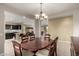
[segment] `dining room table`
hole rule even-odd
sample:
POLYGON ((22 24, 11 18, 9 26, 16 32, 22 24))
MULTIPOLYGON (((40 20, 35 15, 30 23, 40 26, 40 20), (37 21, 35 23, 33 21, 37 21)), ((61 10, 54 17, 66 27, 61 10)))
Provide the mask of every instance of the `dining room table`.
POLYGON ((34 53, 33 57, 34 56, 36 56, 36 52, 39 50, 45 49, 45 48, 49 47, 53 40, 48 41, 50 40, 45 40, 41 38, 35 38, 34 40, 26 42, 21 43, 21 47, 22 49, 30 51, 34 53))

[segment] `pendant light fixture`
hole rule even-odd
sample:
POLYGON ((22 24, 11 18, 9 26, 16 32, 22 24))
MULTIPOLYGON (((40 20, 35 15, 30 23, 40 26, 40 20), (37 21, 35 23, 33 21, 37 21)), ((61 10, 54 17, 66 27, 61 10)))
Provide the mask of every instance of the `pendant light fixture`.
POLYGON ((48 16, 44 13, 42 9, 43 9, 43 3, 40 3, 40 14, 36 14, 35 17, 36 19, 45 20, 43 19, 48 19, 48 16))

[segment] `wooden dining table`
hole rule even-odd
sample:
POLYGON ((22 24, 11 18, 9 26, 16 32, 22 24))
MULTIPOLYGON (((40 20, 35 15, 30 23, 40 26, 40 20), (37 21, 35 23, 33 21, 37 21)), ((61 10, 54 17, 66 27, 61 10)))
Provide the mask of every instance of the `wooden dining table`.
POLYGON ((51 44, 53 40, 47 41, 49 40, 43 40, 40 38, 35 38, 34 40, 26 42, 21 43, 21 47, 22 49, 30 51, 34 53, 34 56, 36 56, 36 52, 39 50, 41 50, 46 48, 51 44))

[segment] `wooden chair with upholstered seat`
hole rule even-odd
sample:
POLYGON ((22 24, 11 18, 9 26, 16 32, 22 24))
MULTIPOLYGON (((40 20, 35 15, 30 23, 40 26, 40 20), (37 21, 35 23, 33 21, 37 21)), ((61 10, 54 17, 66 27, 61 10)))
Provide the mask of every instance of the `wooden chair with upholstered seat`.
POLYGON ((32 56, 33 54, 33 53, 27 50, 23 50, 21 47, 20 43, 16 42, 17 41, 12 41, 13 45, 14 51, 15 56, 32 56))

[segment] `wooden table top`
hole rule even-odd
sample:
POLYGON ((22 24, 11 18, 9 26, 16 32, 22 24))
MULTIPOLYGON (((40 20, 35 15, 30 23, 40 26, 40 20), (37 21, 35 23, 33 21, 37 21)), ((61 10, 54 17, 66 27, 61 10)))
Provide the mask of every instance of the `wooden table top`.
POLYGON ((47 41, 49 40, 42 40, 39 38, 34 39, 36 40, 25 42, 26 43, 21 43, 21 47, 26 50, 33 51, 35 51, 43 49, 49 46, 53 40, 47 41))

